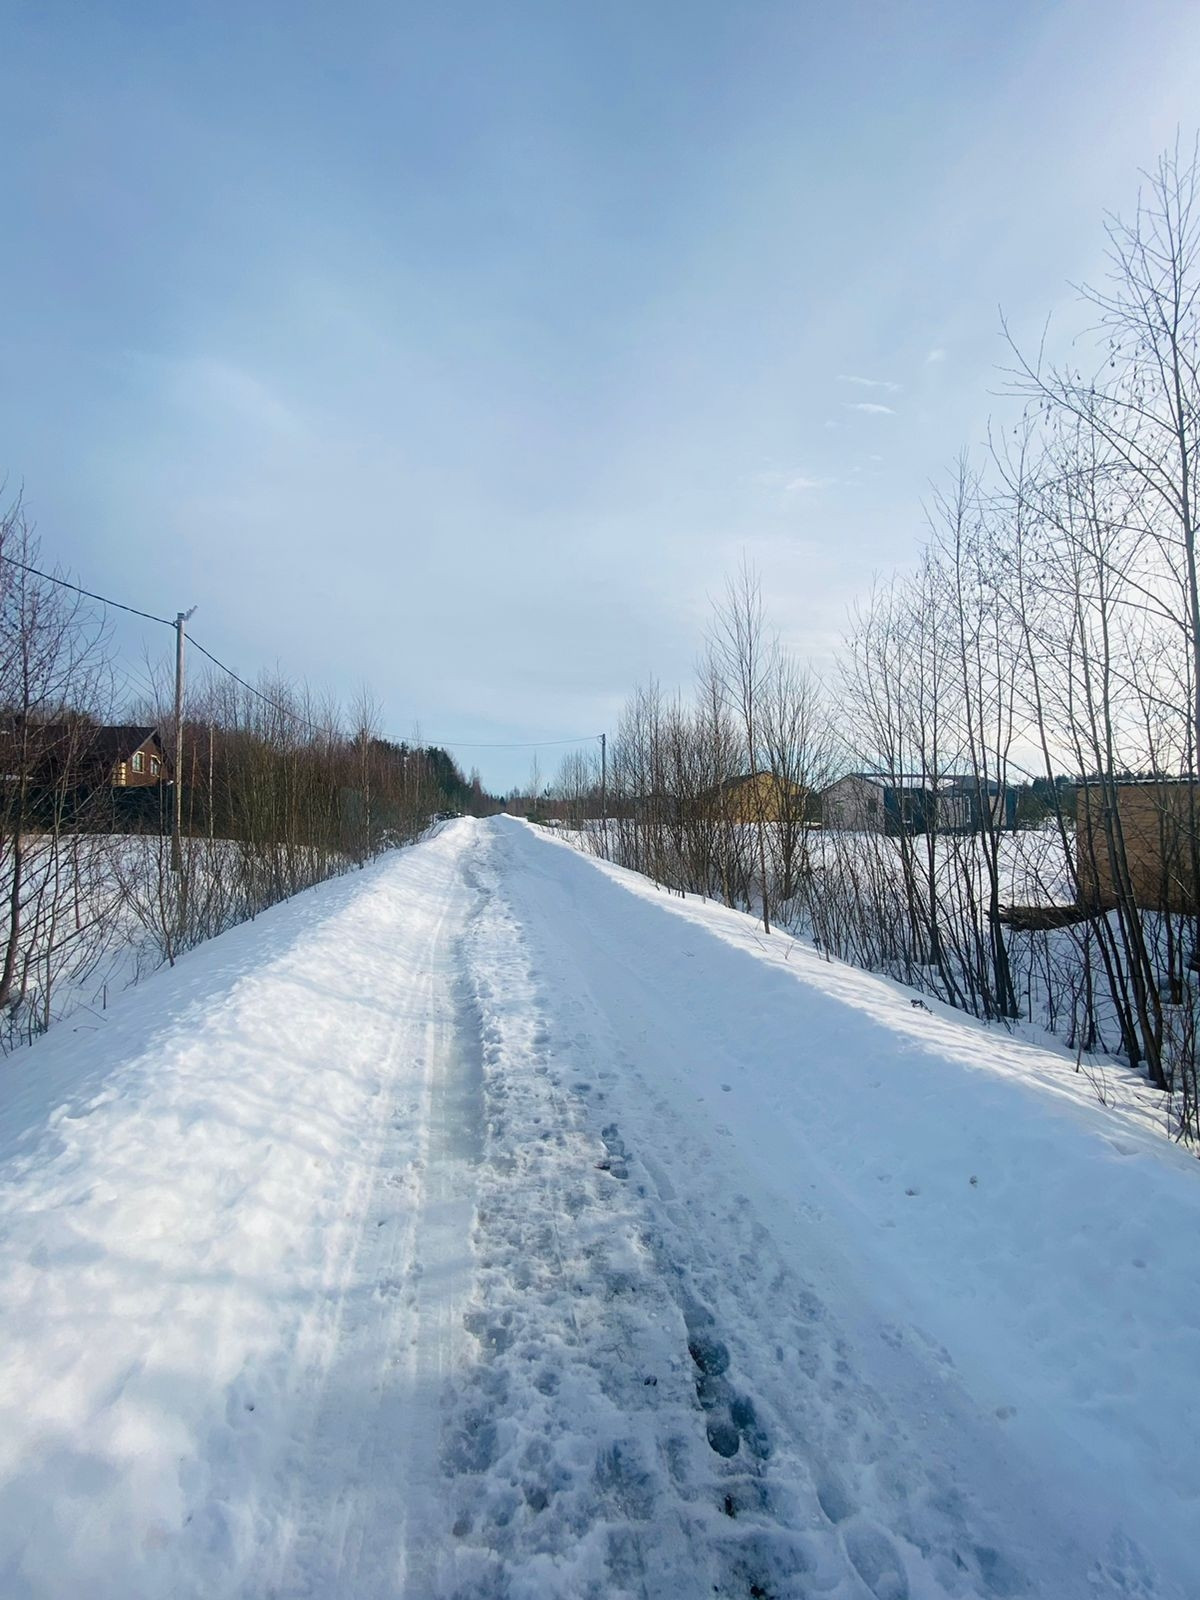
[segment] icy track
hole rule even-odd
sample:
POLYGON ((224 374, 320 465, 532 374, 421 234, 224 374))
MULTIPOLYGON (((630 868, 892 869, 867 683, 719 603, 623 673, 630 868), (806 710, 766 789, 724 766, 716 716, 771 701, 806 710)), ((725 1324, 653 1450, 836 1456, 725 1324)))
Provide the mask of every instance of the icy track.
POLYGON ((312 892, 197 951, 96 1017, 3 1065, 0 1166, 0 1598, 481 1600, 1022 1597, 1192 1600, 1200 1591, 1198 1433, 1200 1176, 1194 1161, 1124 1114, 1099 1107, 1068 1062, 947 1014, 915 1011, 899 987, 838 966, 721 908, 669 896, 513 821, 462 822, 367 872, 312 892))

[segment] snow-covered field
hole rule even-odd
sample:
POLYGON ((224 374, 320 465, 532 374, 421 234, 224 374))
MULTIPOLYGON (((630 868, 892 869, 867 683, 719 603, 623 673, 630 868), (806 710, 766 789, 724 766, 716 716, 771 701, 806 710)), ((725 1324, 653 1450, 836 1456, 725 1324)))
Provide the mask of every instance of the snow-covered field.
POLYGON ((1164 1142, 1135 1104, 1101 1107, 1066 1059, 945 1010, 914 1010, 907 993, 711 904, 677 898, 513 820, 457 822, 434 839, 297 898, 195 950, 114 1002, 97 1034, 54 1032, 12 1061, 0 1086, 0 1596, 17 1597, 565 1597, 1105 1597, 1182 1600, 1200 1593, 1195 1466, 1200 1305, 1194 1262, 1200 1203, 1196 1161, 1164 1142))

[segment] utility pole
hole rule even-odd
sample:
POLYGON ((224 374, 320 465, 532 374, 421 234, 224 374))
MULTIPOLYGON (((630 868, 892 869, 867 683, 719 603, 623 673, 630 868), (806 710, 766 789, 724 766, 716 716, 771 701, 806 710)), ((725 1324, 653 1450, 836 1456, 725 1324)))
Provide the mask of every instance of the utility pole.
POLYGON ((605 860, 608 858, 607 776, 606 741, 606 733, 600 735, 602 767, 601 795, 602 805, 602 832, 605 860))
POLYGON ((182 876, 183 866, 181 836, 182 830, 183 708, 184 704, 185 642, 185 625, 197 610, 194 605, 189 611, 178 613, 176 618, 175 735, 173 786, 172 859, 172 870, 182 876))

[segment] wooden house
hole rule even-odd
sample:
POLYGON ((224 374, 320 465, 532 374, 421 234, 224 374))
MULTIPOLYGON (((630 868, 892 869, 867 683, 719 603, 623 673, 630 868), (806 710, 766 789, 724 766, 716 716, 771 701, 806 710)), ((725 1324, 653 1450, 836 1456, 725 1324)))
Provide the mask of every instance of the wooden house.
POLYGON ((79 724, 44 724, 33 731, 37 737, 32 747, 38 751, 36 770, 39 779, 73 790, 99 791, 158 787, 170 783, 171 772, 163 741, 156 727, 144 725, 95 725, 79 724))
POLYGON ((808 793, 802 787, 765 772, 731 778, 705 796, 722 820, 740 823, 779 823, 782 817, 805 817, 808 810, 808 793))
POLYGON ((159 822, 173 774, 159 731, 151 725, 95 725, 84 722, 40 723, 12 722, 2 730, 4 787, 10 805, 19 803, 23 813, 41 825, 108 826, 123 830, 126 825, 142 826, 159 822))
POLYGON ((155 727, 136 725, 110 725, 95 729, 90 740, 84 743, 81 753, 81 766, 85 765, 95 782, 106 780, 113 789, 151 787, 170 783, 171 777, 170 765, 161 736, 155 727))
POLYGON ((1200 782, 1190 779, 1154 778, 1080 783, 1076 793, 1076 865, 1080 904, 1104 909, 1117 905, 1122 881, 1135 904, 1143 909, 1192 913, 1200 911, 1200 782))

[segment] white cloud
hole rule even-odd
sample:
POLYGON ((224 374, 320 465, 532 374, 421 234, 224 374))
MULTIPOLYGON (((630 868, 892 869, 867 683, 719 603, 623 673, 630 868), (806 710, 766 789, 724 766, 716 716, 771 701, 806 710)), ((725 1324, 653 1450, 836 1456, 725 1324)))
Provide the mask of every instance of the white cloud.
POLYGON ((843 402, 843 407, 860 413, 895 415, 894 408, 884 404, 872 402, 843 402))
POLYGON ((803 472, 771 470, 757 474, 753 481, 762 487, 788 494, 808 492, 831 486, 838 480, 830 478, 819 478, 803 472))
POLYGON ((861 376, 844 374, 839 376, 837 381, 861 387, 872 389, 878 389, 894 393, 900 391, 901 385, 892 381, 874 379, 861 376))
POLYGON ((941 347, 935 347, 928 352, 924 364, 929 365, 939 364, 945 361, 947 356, 946 350, 941 347))

